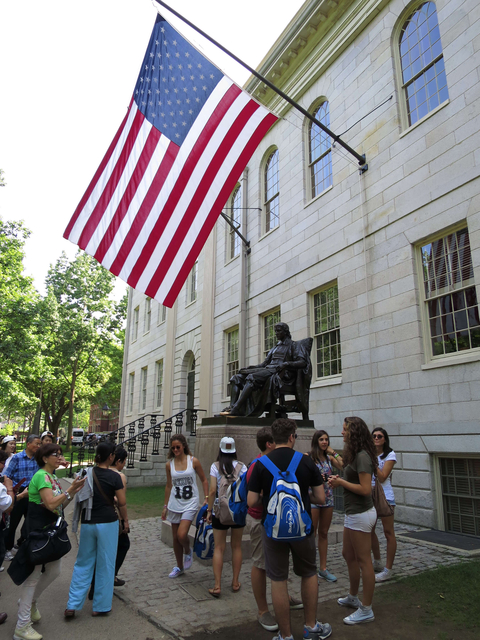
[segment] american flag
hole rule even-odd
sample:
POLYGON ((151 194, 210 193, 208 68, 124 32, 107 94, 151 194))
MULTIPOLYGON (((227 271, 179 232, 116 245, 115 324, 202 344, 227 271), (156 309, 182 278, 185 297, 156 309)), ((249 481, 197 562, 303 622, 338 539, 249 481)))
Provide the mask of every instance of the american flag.
POLYGON ((156 21, 126 116, 65 231, 64 237, 77 244, 104 266, 131 286, 168 307, 172 306, 236 183, 257 146, 277 118, 243 91, 201 54, 159 15, 156 21))

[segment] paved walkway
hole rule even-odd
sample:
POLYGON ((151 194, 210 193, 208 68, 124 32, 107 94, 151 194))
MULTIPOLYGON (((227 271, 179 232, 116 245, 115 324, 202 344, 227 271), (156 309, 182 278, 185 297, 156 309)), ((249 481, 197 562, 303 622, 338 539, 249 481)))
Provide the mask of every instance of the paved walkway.
MULTIPOLYGON (((162 631, 176 637, 188 637, 199 631, 212 632, 222 628, 245 624, 256 620, 256 607, 250 584, 251 559, 244 560, 240 576, 242 587, 240 592, 234 594, 230 588, 232 575, 230 563, 225 563, 223 573, 222 596, 218 601, 212 598, 206 590, 214 584, 212 568, 194 561, 192 568, 182 576, 169 580, 168 575, 175 563, 173 550, 161 542, 161 518, 150 518, 131 522, 131 548, 121 572, 127 583, 124 587, 115 590, 115 595, 134 608, 162 631)), ((444 566, 462 561, 462 555, 443 549, 399 541, 394 570, 394 577, 411 575, 439 565, 444 566)), ((341 554, 341 543, 329 547, 328 569, 337 576, 338 581, 332 584, 321 581, 319 588, 319 602, 348 593, 348 578, 346 566, 341 554)), ((298 597, 300 589, 299 579, 291 572, 292 576, 289 581, 290 593, 298 597)), ((385 557, 385 540, 380 524, 377 532, 380 542, 383 560, 385 557)), ((417 530, 416 527, 396 524, 396 533, 417 530)), ((336 513, 333 522, 338 525, 343 521, 336 513)))

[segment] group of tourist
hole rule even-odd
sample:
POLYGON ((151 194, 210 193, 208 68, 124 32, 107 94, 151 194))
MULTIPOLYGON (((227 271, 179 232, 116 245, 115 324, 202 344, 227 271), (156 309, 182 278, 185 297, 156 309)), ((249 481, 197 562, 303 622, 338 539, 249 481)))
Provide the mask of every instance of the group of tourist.
MULTIPOLYGON (((291 640, 290 609, 304 609, 304 638, 324 639, 331 635, 331 626, 316 619, 319 579, 335 583, 337 578, 328 568, 328 533, 332 520, 335 488, 342 487, 345 513, 343 547, 350 583, 349 594, 337 600, 339 605, 356 610, 343 621, 350 625, 374 621, 372 603, 375 583, 390 579, 396 548, 393 515, 381 519, 387 543, 386 565, 382 567, 378 539, 375 533, 377 515, 372 499, 372 485, 382 483, 387 501, 395 506, 391 477, 396 458, 385 429, 375 428, 371 434, 362 418, 351 417, 344 420, 342 434, 345 448, 341 454, 332 449, 327 431, 314 432, 309 453, 299 456, 294 449, 297 437, 295 421, 278 418, 271 426, 258 429, 256 440, 260 453, 248 467, 238 460, 235 441, 230 436, 221 439, 216 461, 211 464, 209 483, 198 459, 192 455, 185 437, 181 433, 171 437, 166 468, 167 480, 162 518, 171 522, 175 565, 168 576, 175 579, 191 567, 194 555, 189 541, 189 529, 201 504, 206 505, 206 522, 212 525, 214 541, 213 566, 214 585, 208 591, 213 598, 221 598, 223 561, 229 530, 232 550, 232 592, 237 593, 241 587, 239 577, 242 564, 242 534, 248 526, 252 550, 251 584, 258 611, 258 621, 265 630, 278 631, 277 640, 291 640), (299 498, 305 513, 303 534, 293 541, 266 532, 271 507, 272 487, 277 471, 288 475, 293 469, 299 489, 299 498), (248 490, 246 525, 229 522, 222 513, 221 494, 227 481, 239 481, 245 473, 248 490), (301 578, 301 601, 288 594, 287 584, 290 554, 295 574, 301 578), (267 576, 270 580, 274 615, 269 611, 266 592, 267 576), (316 540, 318 540, 319 568, 317 573, 316 540), (361 577, 363 585, 362 600, 358 595, 361 577), (198 490, 197 475, 203 490, 203 499, 198 490)), ((30 435, 22 452, 15 454, 15 437, 6 436, 0 446, 0 513, 2 520, 0 539, 0 563, 23 553, 26 545, 21 545, 31 531, 38 531, 63 517, 63 510, 77 494, 72 528, 75 532, 81 518, 82 529, 64 617, 70 619, 82 608, 87 597, 93 600, 93 616, 106 615, 111 610, 114 587, 125 584, 117 575, 129 547, 125 476, 122 472, 127 456, 127 451, 106 442, 97 445, 95 465, 77 476, 66 491, 62 489, 55 473, 59 466, 66 464, 61 447, 53 442, 53 435, 47 431, 42 436, 30 435), (23 517, 23 523, 16 546, 14 537, 23 517)), ((21 586, 15 640, 41 640, 42 636, 32 626, 42 618, 36 601, 61 572, 61 559, 34 567, 21 586)), ((0 625, 8 615, 0 613, 0 625)))
MULTIPOLYGON (((28 544, 23 544, 33 532, 39 532, 62 521, 65 507, 76 497, 72 528, 75 532, 81 517, 82 526, 79 547, 71 581, 65 617, 71 620, 77 610, 81 610, 87 596, 93 600, 93 616, 107 615, 111 610, 114 586, 121 586, 125 583, 117 575, 129 548, 129 527, 126 503, 126 478, 122 471, 127 459, 127 451, 108 442, 100 443, 96 448, 95 466, 77 475, 65 492, 61 487, 55 471, 61 466, 67 466, 60 446, 53 442, 53 435, 48 431, 40 436, 33 434, 28 437, 23 451, 15 453, 16 440, 13 436, 5 437, 0 446, 0 512, 2 527, 0 534, 0 566, 5 558, 12 561, 9 573, 17 584, 21 584, 16 627, 13 636, 15 640, 42 640, 42 635, 32 626, 42 618, 37 603, 41 594, 61 574, 62 558, 34 565, 29 555, 28 544), (23 522, 19 538, 15 545, 15 535, 23 516, 23 522)), ((0 625, 7 619, 7 613, 0 613, 0 625)))
POLYGON ((391 475, 397 457, 390 447, 387 431, 378 427, 371 433, 363 420, 355 416, 344 419, 342 434, 345 446, 342 455, 331 448, 328 432, 321 430, 314 433, 309 454, 301 457, 295 472, 305 510, 311 519, 311 534, 293 542, 271 539, 262 525, 266 519, 274 476, 266 463, 258 464, 265 455, 282 472, 286 472, 292 462, 297 435, 295 422, 287 419, 277 419, 270 428, 258 429, 256 440, 260 453, 247 468, 237 457, 235 440, 229 436, 221 439, 217 459, 210 467, 210 488, 199 461, 191 455, 186 439, 181 435, 172 436, 167 464, 167 484, 162 519, 171 521, 176 564, 168 576, 175 579, 192 566, 192 554, 188 532, 200 504, 196 473, 204 489, 203 505, 208 505, 207 520, 212 525, 215 544, 213 558, 214 586, 208 590, 213 598, 221 598, 223 559, 229 529, 232 551, 232 592, 238 592, 241 586, 239 579, 242 561, 242 537, 245 524, 223 524, 220 512, 219 489, 225 476, 234 481, 247 472, 248 510, 246 525, 249 530, 252 553, 251 583, 258 610, 258 621, 265 630, 280 632, 274 640, 291 640, 290 613, 291 608, 303 608, 305 616, 304 638, 324 639, 331 635, 331 625, 316 620, 318 579, 336 583, 337 577, 327 569, 328 534, 333 514, 335 488, 342 487, 345 513, 343 544, 343 556, 347 565, 350 585, 349 594, 337 600, 339 605, 356 610, 343 621, 349 625, 375 621, 372 606, 375 583, 390 579, 396 548, 393 515, 381 518, 387 542, 386 567, 381 566, 379 543, 375 531, 377 513, 372 500, 372 486, 377 482, 382 483, 387 501, 395 506, 391 475), (290 552, 292 556, 294 572, 301 578, 301 602, 288 594, 287 583, 290 552), (272 598, 275 617, 269 611, 266 596, 266 577, 271 579, 272 598), (315 541, 317 537, 320 567, 317 574, 315 541), (358 595, 361 577, 363 585, 362 601, 358 595))

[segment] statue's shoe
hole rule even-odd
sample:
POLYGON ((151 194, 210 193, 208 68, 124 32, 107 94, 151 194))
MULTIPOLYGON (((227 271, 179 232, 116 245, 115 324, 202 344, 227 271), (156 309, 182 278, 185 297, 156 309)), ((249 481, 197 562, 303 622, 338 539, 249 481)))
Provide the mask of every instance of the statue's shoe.
POLYGON ((215 414, 216 416, 217 417, 230 415, 231 413, 231 407, 228 407, 224 409, 224 410, 217 414, 215 414))

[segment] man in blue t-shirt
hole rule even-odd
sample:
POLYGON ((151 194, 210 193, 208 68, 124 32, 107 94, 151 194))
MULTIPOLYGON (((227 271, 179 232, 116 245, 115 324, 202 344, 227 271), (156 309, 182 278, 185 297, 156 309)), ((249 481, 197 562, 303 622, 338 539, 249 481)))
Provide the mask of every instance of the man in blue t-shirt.
POLYGON ((5 540, 5 546, 7 550, 6 559, 12 560, 15 554, 11 551, 14 546, 16 530, 22 518, 25 517, 28 509, 28 485, 34 474, 38 471, 39 467, 35 460, 35 454, 41 444, 40 436, 32 434, 27 437, 25 450, 14 455, 5 473, 5 477, 9 479, 13 487, 17 486, 15 503, 10 516, 10 525, 6 533, 5 540))

